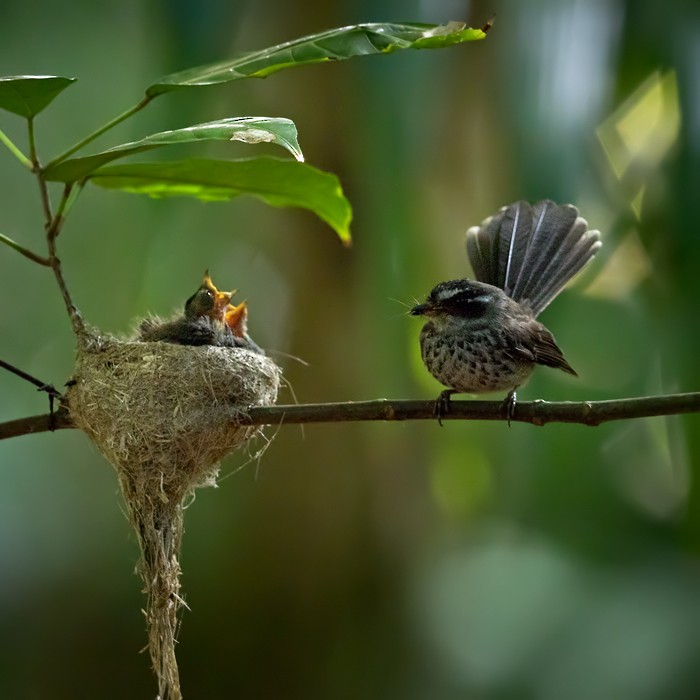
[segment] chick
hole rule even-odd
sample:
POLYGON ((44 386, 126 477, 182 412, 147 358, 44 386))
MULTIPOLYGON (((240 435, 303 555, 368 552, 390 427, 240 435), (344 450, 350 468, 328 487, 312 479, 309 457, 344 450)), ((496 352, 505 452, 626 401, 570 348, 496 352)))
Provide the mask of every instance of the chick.
POLYGON ((247 329, 247 320, 248 314, 247 305, 245 300, 238 305, 228 304, 225 313, 225 324, 230 331, 236 347, 242 347, 261 354, 265 353, 252 339, 249 335, 247 329))
POLYGON ((139 326, 139 340, 167 342, 184 345, 211 345, 234 346, 233 333, 224 320, 225 313, 234 292, 221 292, 214 286, 207 270, 201 285, 185 304, 184 315, 166 322, 154 318, 144 319, 139 326))

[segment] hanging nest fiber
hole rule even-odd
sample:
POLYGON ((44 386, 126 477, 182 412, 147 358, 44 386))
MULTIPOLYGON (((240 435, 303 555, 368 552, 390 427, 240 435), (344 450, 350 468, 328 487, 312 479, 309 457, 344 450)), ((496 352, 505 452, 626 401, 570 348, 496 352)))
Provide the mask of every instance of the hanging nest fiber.
POLYGON ((193 347, 160 342, 123 341, 89 331, 78 337, 76 371, 67 394, 68 408, 76 426, 84 430, 116 470, 131 522, 137 534, 142 554, 139 569, 148 599, 146 613, 149 636, 149 649, 162 700, 181 698, 174 648, 178 623, 178 609, 184 604, 179 594, 179 556, 183 527, 183 507, 196 488, 215 484, 220 459, 258 435, 260 427, 239 425, 236 419, 245 414, 248 407, 275 404, 282 371, 268 357, 246 349, 209 346, 193 347))

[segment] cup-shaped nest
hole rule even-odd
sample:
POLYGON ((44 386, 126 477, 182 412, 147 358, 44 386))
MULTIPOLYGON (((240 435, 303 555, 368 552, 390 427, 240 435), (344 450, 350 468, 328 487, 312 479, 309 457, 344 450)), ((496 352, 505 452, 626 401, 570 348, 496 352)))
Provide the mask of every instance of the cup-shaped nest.
POLYGON ((160 482, 161 498, 179 500, 196 486, 206 484, 216 473, 216 466, 223 457, 249 440, 260 428, 238 425, 235 417, 243 415, 248 407, 275 404, 282 372, 268 357, 245 349, 210 346, 196 347, 157 342, 127 342, 91 333, 78 347, 75 375, 67 396, 70 413, 77 427, 83 429, 118 471, 136 481, 155 478, 160 482))
POLYGON ((175 648, 179 609, 181 605, 179 556, 183 527, 183 501, 199 486, 215 484, 219 460, 248 441, 261 429, 236 422, 251 407, 275 403, 282 372, 267 356, 245 349, 210 346, 191 347, 161 342, 125 342, 91 332, 79 338, 75 375, 67 394, 67 404, 75 425, 84 430, 116 469, 130 520, 139 540, 142 556, 139 569, 148 599, 146 610, 150 657, 158 680, 159 698, 181 698, 175 648))

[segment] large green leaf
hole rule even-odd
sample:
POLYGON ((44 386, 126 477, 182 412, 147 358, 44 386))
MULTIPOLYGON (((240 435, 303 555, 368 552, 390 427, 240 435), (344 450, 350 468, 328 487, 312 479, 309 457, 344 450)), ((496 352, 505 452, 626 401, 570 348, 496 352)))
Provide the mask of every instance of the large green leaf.
POLYGON ((444 25, 405 23, 379 23, 355 25, 334 29, 297 39, 255 52, 247 53, 226 61, 190 69, 163 77, 148 88, 147 95, 152 96, 181 88, 209 85, 253 77, 263 78, 279 70, 307 64, 348 59, 356 56, 388 53, 404 49, 433 49, 485 38, 484 30, 467 28, 463 23, 450 22, 444 25))
POLYGON ((346 245, 350 242, 349 226, 351 218, 351 208, 343 193, 337 177, 300 162, 269 157, 229 161, 202 159, 192 159, 170 162, 143 163, 107 166, 99 169, 90 176, 90 180, 99 186, 157 197, 188 196, 210 201, 231 199, 241 195, 252 195, 271 205, 299 207, 310 210, 331 226, 346 245))
POLYGON ((259 143, 266 142, 278 144, 291 152, 297 160, 303 161, 303 155, 297 140, 297 131, 293 122, 285 118, 257 117, 241 117, 224 119, 176 130, 157 133, 135 142, 127 143, 93 155, 63 161, 45 172, 46 179, 51 181, 70 182, 81 180, 99 168, 114 160, 163 146, 205 140, 242 141, 248 143, 259 143))
POLYGON ((76 80, 75 78, 69 78, 53 76, 6 76, 0 78, 0 108, 27 118, 33 117, 51 103, 56 96, 76 80))

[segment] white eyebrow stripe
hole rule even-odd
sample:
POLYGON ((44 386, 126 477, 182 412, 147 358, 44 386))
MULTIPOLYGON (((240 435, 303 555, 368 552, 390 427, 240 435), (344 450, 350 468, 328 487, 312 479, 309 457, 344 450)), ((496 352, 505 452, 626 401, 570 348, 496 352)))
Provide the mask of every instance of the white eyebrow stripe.
POLYGON ((440 295, 439 301, 447 301, 460 296, 465 297, 465 301, 470 302, 474 301, 481 302, 487 302, 492 300, 493 296, 487 292, 483 292, 467 298, 465 290, 456 289, 454 290, 450 290, 440 295))

